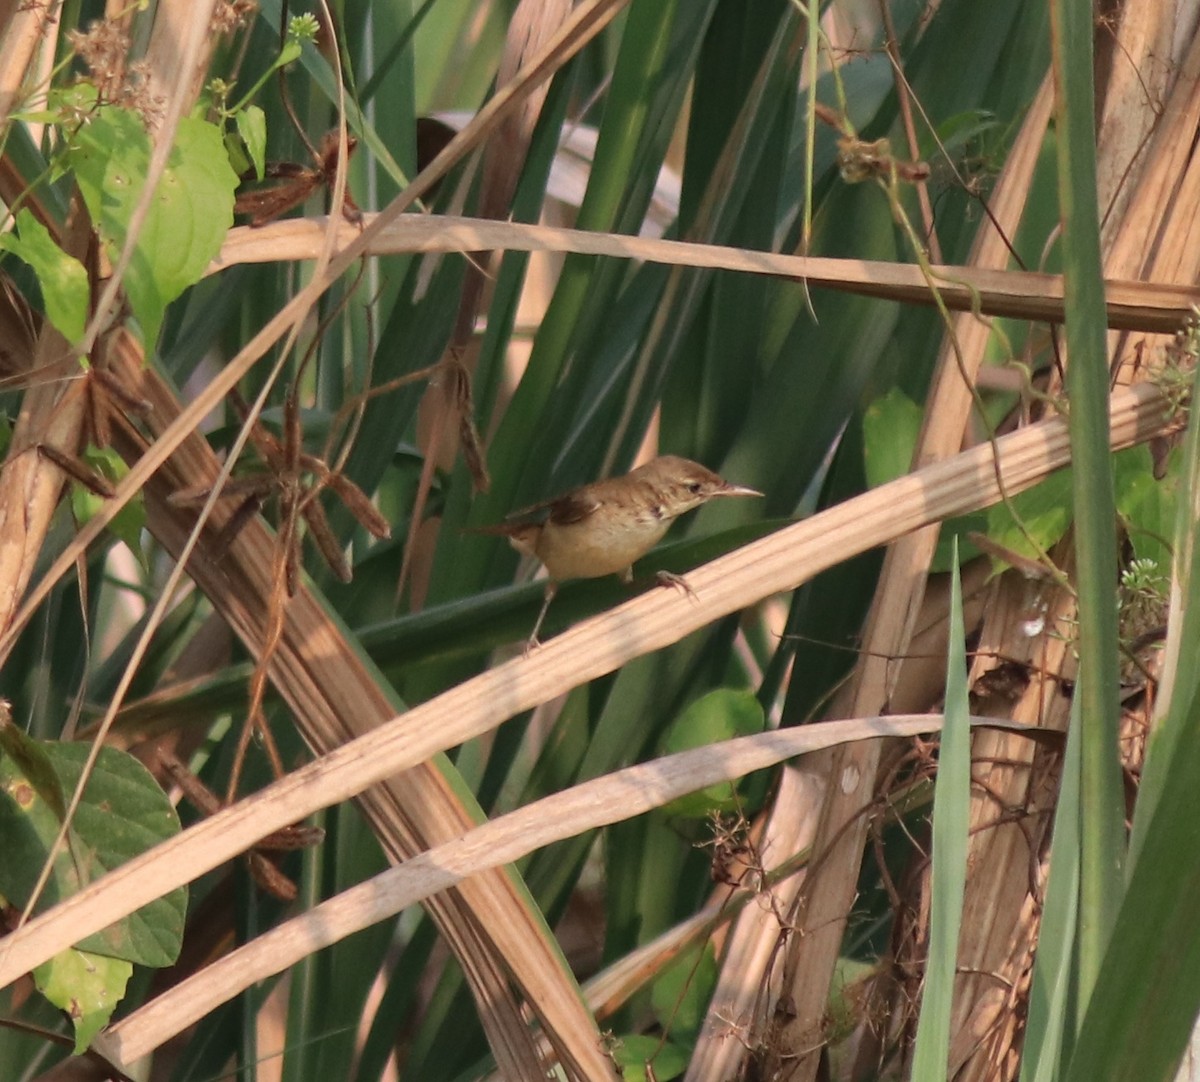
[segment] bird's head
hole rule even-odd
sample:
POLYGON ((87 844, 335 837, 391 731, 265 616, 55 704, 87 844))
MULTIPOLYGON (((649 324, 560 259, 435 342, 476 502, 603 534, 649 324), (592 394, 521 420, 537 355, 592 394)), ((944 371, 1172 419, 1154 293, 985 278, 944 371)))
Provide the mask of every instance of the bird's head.
POLYGON ((675 518, 717 497, 734 496, 762 496, 761 492, 748 487, 730 483, 716 473, 697 463, 678 456, 667 455, 656 458, 633 472, 630 476, 648 483, 660 492, 664 510, 668 513, 664 517, 675 518))

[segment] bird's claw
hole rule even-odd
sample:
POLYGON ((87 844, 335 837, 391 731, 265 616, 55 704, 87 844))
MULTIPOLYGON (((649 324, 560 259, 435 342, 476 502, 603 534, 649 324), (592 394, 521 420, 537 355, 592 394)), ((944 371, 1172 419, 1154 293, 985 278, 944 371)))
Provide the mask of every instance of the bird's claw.
POLYGON ((523 658, 529 658, 535 650, 539 649, 542 645, 541 641, 536 634, 530 636, 523 647, 522 654, 523 658))
POLYGON ((661 570, 656 573, 657 584, 664 587, 672 587, 680 590, 692 600, 698 600, 697 595, 683 576, 665 570, 661 570))

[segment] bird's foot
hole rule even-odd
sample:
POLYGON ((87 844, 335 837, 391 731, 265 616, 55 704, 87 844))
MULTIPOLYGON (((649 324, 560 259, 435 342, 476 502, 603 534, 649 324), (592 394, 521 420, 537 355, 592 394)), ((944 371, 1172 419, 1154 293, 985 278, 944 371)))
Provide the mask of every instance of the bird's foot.
POLYGON ((660 569, 656 574, 656 579, 659 586, 677 588, 693 600, 698 600, 697 595, 683 576, 660 569))

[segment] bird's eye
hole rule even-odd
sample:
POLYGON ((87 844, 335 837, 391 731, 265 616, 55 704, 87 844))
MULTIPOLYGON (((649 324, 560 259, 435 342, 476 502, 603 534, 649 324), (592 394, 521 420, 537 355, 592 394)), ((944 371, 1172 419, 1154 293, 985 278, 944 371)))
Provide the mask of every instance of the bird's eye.
POLYGON ((686 486, 688 491, 693 495, 697 495, 701 492, 702 486, 700 482, 692 481, 686 486))

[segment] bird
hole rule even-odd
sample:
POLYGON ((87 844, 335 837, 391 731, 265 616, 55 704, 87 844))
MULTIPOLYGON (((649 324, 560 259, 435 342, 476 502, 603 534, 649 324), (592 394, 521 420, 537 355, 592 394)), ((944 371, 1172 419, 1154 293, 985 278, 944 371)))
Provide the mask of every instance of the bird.
MULTIPOLYGON (((536 558, 545 568, 548 576, 543 603, 525 649, 526 654, 541 644, 538 635, 560 582, 572 579, 594 578, 616 573, 626 583, 632 581, 632 565, 660 541, 675 519, 717 497, 762 496, 757 490, 729 482, 699 463, 677 456, 664 454, 624 475, 583 484, 557 497, 513 513, 504 522, 474 528, 473 532, 505 536, 516 550, 536 558)), ((658 582, 691 591, 681 576, 659 571, 658 582)))

